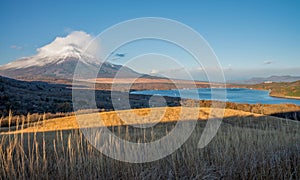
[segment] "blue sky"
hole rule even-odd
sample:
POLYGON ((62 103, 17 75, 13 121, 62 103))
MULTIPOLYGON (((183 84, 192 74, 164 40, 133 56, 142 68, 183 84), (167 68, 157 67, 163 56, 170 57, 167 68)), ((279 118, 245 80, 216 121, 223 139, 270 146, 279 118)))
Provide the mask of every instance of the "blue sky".
POLYGON ((65 36, 74 31, 84 31, 92 35, 96 35, 107 28, 115 24, 129 19, 143 17, 162 17, 177 20, 191 27, 203 36, 214 50, 225 70, 233 70, 227 73, 229 79, 234 79, 238 73, 242 73, 243 77, 264 76, 276 74, 282 74, 300 75, 300 1, 278 1, 274 0, 268 1, 218 1, 214 0, 206 1, 96 1, 14 1, 2 0, 0 4, 0 64, 5 64, 20 57, 34 55, 37 48, 49 43, 59 36, 65 36))

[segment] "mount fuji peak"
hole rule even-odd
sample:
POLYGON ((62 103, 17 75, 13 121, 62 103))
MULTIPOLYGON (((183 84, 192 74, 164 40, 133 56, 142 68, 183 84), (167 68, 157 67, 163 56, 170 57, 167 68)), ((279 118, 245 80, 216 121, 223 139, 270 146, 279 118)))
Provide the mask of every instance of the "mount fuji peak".
MULTIPOLYGON (((95 57, 92 52, 86 52, 85 47, 92 41, 93 37, 86 33, 81 31, 76 31, 65 37, 58 37, 52 42, 42 47, 37 49, 37 53, 34 56, 22 58, 13 62, 7 64, 1 67, 1 69, 5 68, 6 69, 12 68, 19 69, 31 67, 36 66, 44 66, 50 64, 59 64, 67 61, 74 60, 80 60, 86 64, 100 64, 100 60, 95 57)), ((98 48, 99 44, 94 43, 91 45, 95 47, 88 49, 98 48)))
POLYGON ((101 68, 98 75, 102 77, 114 77, 118 71, 125 71, 120 73, 127 77, 139 75, 138 73, 126 67, 122 67, 121 65, 116 65, 106 62, 102 63, 99 58, 96 57, 96 50, 100 47, 98 43, 95 42, 91 43, 93 38, 92 36, 82 31, 75 31, 65 37, 58 37, 50 43, 42 47, 37 49, 37 53, 33 56, 21 58, 5 65, 0 66, 0 75, 1 75, 17 79, 28 80, 62 79, 72 79, 75 68, 78 63, 82 63, 85 67, 87 71, 98 71, 101 65, 101 68), (89 45, 88 52, 85 48, 89 45))

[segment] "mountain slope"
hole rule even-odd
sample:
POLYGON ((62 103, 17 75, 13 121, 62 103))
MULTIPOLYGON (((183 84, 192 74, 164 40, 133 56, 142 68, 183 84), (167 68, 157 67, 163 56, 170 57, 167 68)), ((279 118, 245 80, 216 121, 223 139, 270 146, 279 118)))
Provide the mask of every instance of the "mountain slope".
POLYGON ((101 62, 99 58, 94 54, 98 53, 85 50, 87 45, 95 47, 88 49, 97 49, 99 45, 95 43, 90 44, 92 37, 84 32, 76 31, 65 37, 59 37, 49 44, 37 49, 37 52, 34 56, 22 58, 5 65, 0 66, 0 75, 13 78, 25 80, 34 80, 57 79, 72 79, 77 63, 81 63, 83 69, 88 73, 98 73, 98 77, 113 78, 118 72, 123 77, 134 77, 142 75, 126 67, 119 65, 115 65, 108 62, 101 62))
MULTIPOLYGON (((86 72, 97 72, 99 69, 98 77, 113 78, 118 71, 123 77, 135 77, 140 75, 140 74, 126 67, 119 65, 115 65, 107 62, 100 64, 82 63, 79 58, 72 57, 68 57, 64 59, 55 59, 58 63, 51 62, 41 66, 36 65, 34 66, 27 66, 23 68, 18 67, 14 68, 9 66, 0 66, 0 75, 17 79, 28 80, 42 80, 54 78, 61 79, 72 79, 74 71, 76 67, 77 63, 81 63, 86 70, 86 72), (100 67, 101 64, 101 69, 100 67)), ((27 64, 31 59, 27 61, 23 61, 22 64, 27 64)), ((17 60, 16 63, 20 63, 17 60)), ((16 65, 13 62, 12 65, 16 65)))

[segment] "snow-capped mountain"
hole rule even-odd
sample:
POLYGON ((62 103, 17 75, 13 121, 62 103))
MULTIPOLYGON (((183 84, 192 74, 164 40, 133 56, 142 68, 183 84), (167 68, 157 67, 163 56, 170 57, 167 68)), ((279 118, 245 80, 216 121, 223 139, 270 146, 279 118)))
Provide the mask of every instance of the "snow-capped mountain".
POLYGON ((75 68, 77 63, 81 63, 88 73, 88 71, 98 71, 99 76, 104 77, 114 77, 118 71, 125 77, 136 76, 138 73, 128 68, 106 62, 102 63, 100 59, 96 57, 96 52, 92 52, 100 47, 97 43, 88 44, 90 43, 93 38, 92 36, 84 32, 80 31, 76 31, 65 37, 58 37, 52 42, 38 49, 36 54, 32 56, 22 58, 12 62, 5 65, 0 66, 0 75, 18 79, 33 80, 42 80, 51 78, 66 79, 72 79, 75 68), (89 44, 89 52, 84 48, 89 44), (99 70, 100 66, 101 66, 100 72, 99 70))

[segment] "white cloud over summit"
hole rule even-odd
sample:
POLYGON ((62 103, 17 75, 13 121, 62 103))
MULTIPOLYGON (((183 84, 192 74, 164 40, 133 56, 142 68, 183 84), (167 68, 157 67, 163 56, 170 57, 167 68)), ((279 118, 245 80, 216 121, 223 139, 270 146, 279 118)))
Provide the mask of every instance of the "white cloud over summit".
MULTIPOLYGON (((33 55, 33 56, 21 58, 17 60, 2 66, 1 69, 16 68, 24 68, 34 66, 43 66, 47 64, 54 63, 58 64, 64 62, 69 57, 77 59, 84 63, 95 64, 99 64, 100 45, 99 45, 98 41, 94 41, 94 37, 87 33, 83 31, 74 31, 65 37, 56 37, 53 41, 46 45, 42 47, 37 49, 37 54, 33 55)), ((17 46, 13 46, 10 48, 17 48, 17 46)))
POLYGON ((37 49, 38 54, 36 55, 41 56, 49 56, 62 55, 70 53, 79 54, 85 53, 87 54, 94 55, 96 54, 99 47, 99 44, 94 41, 92 42, 94 43, 90 44, 94 38, 94 37, 87 33, 83 31, 74 31, 65 37, 56 37, 55 40, 48 44, 42 47, 37 49), (85 51, 88 46, 88 50, 86 53, 85 51))

